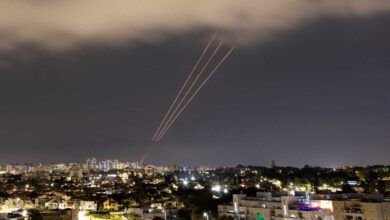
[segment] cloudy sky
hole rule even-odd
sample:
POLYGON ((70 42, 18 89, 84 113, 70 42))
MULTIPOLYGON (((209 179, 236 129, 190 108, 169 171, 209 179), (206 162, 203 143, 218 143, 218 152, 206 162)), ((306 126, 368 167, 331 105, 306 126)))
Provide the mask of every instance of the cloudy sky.
POLYGON ((23 1, 4 0, 0 2, 0 150, 0 162, 82 161, 86 158, 94 156, 102 159, 139 160, 145 152, 149 152, 148 163, 162 164, 207 165, 211 166, 244 164, 268 165, 271 158, 281 165, 301 166, 305 164, 333 167, 352 164, 387 164, 390 151, 390 2, 386 0, 288 0, 194 1, 170 0, 162 2, 85 0, 81 1, 23 1), (233 42, 240 41, 239 46, 201 91, 159 143, 152 142, 151 138, 174 97, 208 40, 216 29, 220 30, 218 39, 226 38, 225 51, 233 42))

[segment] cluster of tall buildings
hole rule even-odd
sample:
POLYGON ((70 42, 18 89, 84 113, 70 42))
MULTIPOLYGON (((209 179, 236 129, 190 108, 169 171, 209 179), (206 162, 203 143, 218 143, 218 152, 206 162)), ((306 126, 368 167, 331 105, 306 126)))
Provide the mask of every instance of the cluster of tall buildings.
POLYGON ((142 165, 138 161, 132 162, 123 162, 116 159, 110 159, 98 161, 95 157, 91 157, 93 158, 88 158, 85 162, 81 163, 49 163, 27 164, 22 164, 14 163, 8 164, 2 168, 0 166, 0 174, 12 174, 14 175, 38 173, 45 173, 49 175, 54 173, 58 173, 65 172, 70 173, 70 176, 75 177, 81 178, 82 173, 87 173, 91 171, 98 172, 104 172, 111 171, 113 172, 123 170, 137 170, 137 173, 141 173, 147 175, 154 175, 154 174, 179 171, 183 171, 185 172, 195 170, 207 170, 210 168, 201 166, 193 168, 189 167, 183 167, 175 165, 168 166, 142 165))
POLYGON ((90 158, 85 161, 85 163, 71 163, 67 164, 63 163, 46 163, 30 164, 26 164, 10 163, 3 167, 0 166, 0 174, 4 173, 8 173, 16 175, 21 174, 35 172, 47 172, 64 171, 68 171, 74 169, 79 169, 90 170, 88 169, 97 170, 103 170, 107 171, 112 170, 119 170, 127 168, 133 169, 137 169, 141 168, 138 162, 121 162, 117 159, 111 160, 107 160, 99 161, 95 158, 90 158))
POLYGON ((139 162, 120 162, 120 161, 116 159, 112 160, 106 160, 100 161, 98 162, 96 158, 90 158, 92 159, 87 159, 84 165, 84 168, 87 169, 91 169, 110 170, 120 169, 131 168, 135 169, 139 168, 138 163, 139 162))

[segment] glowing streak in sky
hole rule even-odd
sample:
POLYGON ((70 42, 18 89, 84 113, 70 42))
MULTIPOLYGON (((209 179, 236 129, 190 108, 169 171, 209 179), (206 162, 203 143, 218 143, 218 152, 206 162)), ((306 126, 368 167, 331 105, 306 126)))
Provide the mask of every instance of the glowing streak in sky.
POLYGON ((194 72, 205 54, 210 46, 214 40, 218 32, 218 30, 215 32, 202 52, 201 55, 194 66, 192 70, 186 79, 184 83, 179 92, 175 98, 166 114, 163 119, 155 133, 153 138, 152 139, 154 141, 161 128, 171 111, 173 107, 176 103, 181 94, 189 81, 194 72))
POLYGON ((148 154, 147 152, 145 155, 144 153, 144 155, 140 161, 139 164, 139 166, 142 166, 143 163, 146 158, 147 158, 148 154))
POLYGON ((197 89, 184 105, 176 115, 173 119, 174 120, 170 121, 160 133, 157 137, 156 140, 157 141, 161 140, 161 139, 174 122, 180 115, 183 111, 188 105, 196 95, 199 91, 206 83, 211 77, 218 69, 226 59, 232 52, 237 46, 239 44, 237 43, 233 45, 233 46, 220 61, 216 66, 210 73, 207 77, 197 89))
POLYGON ((186 92, 182 98, 169 118, 157 136, 157 139, 167 127, 172 119, 175 115, 177 111, 181 106, 183 102, 186 98, 192 89, 195 84, 199 79, 208 65, 211 61, 222 45, 224 41, 225 40, 221 40, 220 42, 211 55, 201 70, 193 81, 189 88, 188 88, 186 92))

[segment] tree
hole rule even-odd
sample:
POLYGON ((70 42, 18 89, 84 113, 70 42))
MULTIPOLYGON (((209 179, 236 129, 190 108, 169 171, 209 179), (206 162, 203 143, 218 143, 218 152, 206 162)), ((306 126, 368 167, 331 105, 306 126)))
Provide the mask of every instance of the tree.
POLYGON ((130 220, 135 220, 135 216, 131 214, 129 215, 128 215, 127 219, 130 220))
POLYGON ((98 206, 98 211, 104 211, 104 206, 101 202, 98 206))

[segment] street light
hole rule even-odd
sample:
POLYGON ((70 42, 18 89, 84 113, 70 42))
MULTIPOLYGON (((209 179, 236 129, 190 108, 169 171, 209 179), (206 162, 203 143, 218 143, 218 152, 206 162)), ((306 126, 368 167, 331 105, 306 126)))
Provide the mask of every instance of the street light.
POLYGON ((206 216, 206 220, 209 220, 209 216, 208 213, 204 212, 203 215, 205 218, 206 216))
POLYGON ((164 219, 167 220, 167 214, 165 210, 163 210, 164 215, 164 219))

